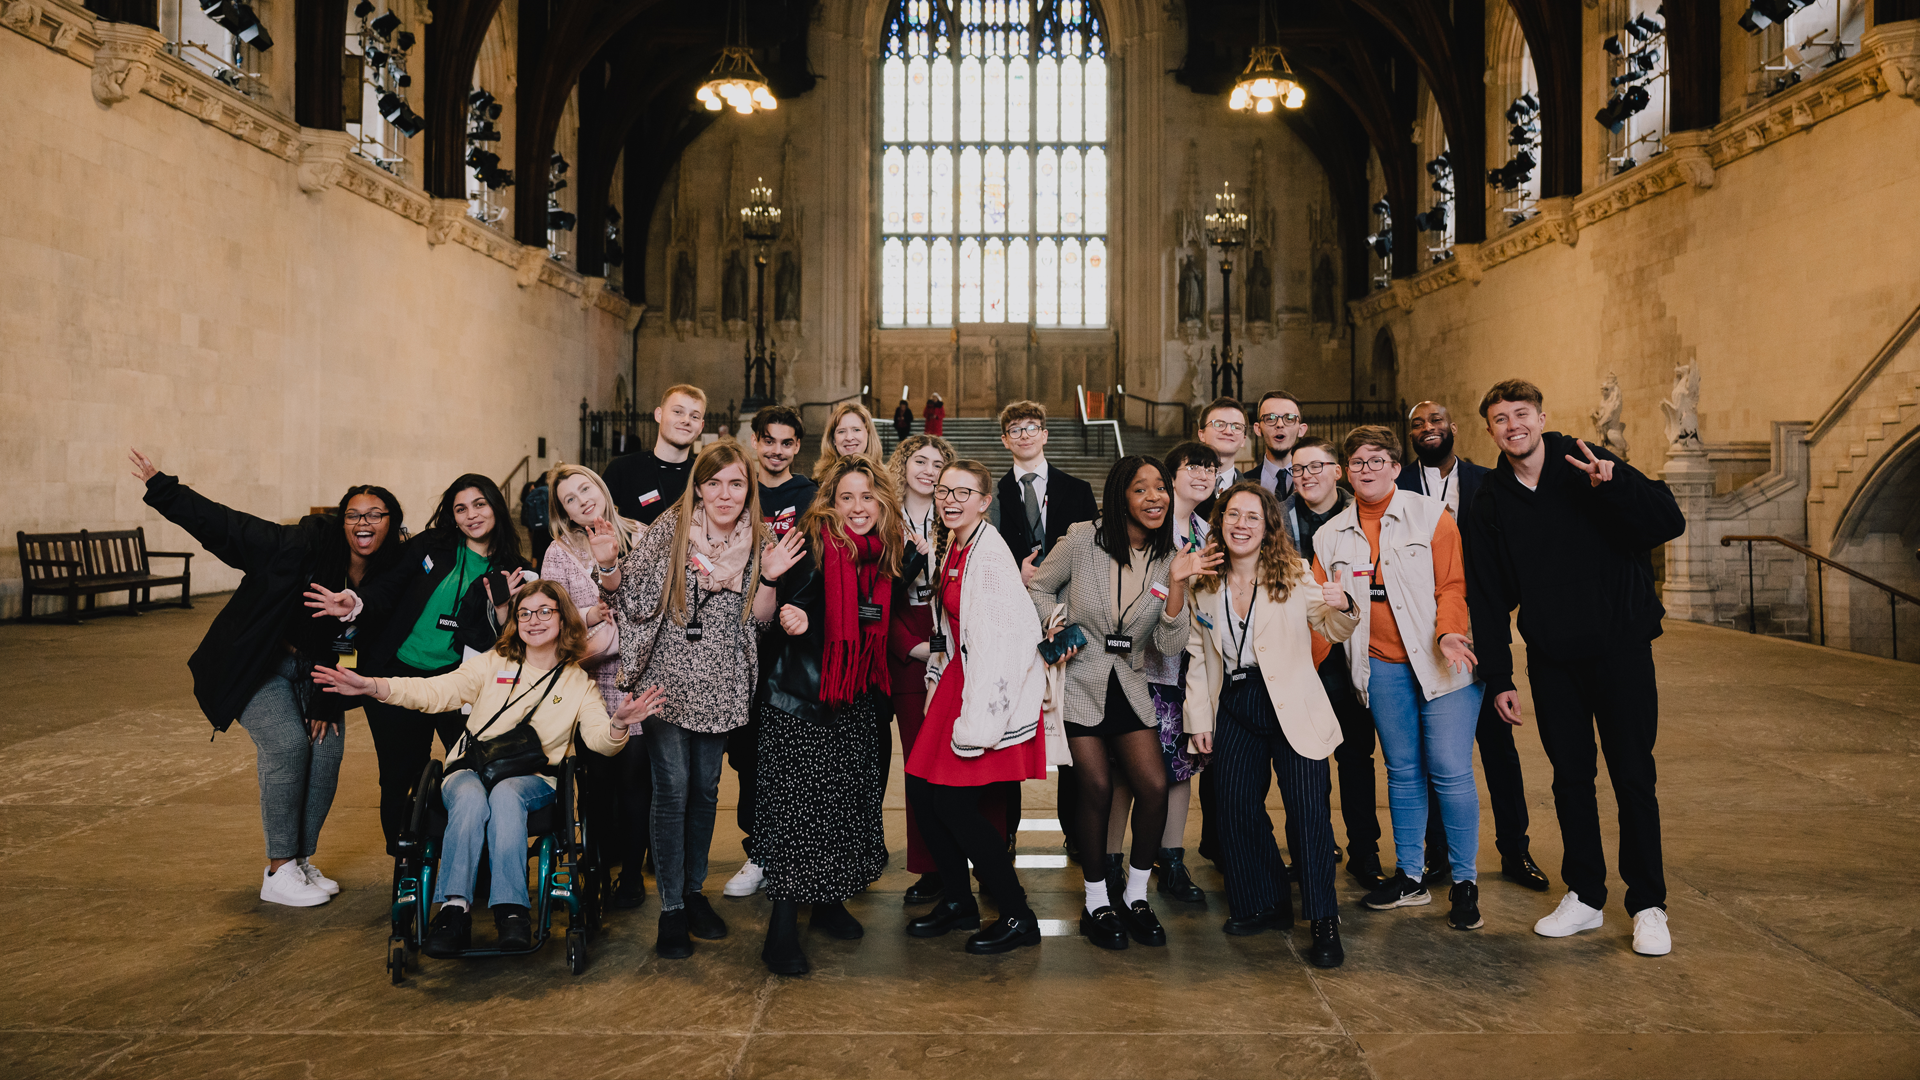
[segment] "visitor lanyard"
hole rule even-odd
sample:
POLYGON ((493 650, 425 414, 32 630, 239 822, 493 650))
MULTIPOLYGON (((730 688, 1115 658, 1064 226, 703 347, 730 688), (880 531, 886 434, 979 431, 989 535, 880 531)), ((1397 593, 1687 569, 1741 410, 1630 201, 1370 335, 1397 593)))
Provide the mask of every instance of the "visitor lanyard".
POLYGON ((1245 648, 1248 637, 1248 628, 1257 605, 1259 590, 1256 582, 1250 597, 1247 615, 1238 620, 1239 632, 1237 639, 1232 631, 1235 620, 1233 598, 1230 584, 1224 586, 1224 594, 1227 602, 1226 619, 1226 629, 1229 642, 1234 648, 1234 659, 1236 668, 1245 668, 1245 648))
POLYGON ((947 570, 947 564, 957 557, 970 550, 981 529, 985 524, 985 520, 978 522, 965 541, 949 550, 941 568, 943 572, 947 570))
POLYGON ((1446 501, 1448 489, 1452 478, 1451 474, 1442 477, 1440 489, 1436 496, 1444 503, 1446 501))
POLYGON ((1189 550, 1198 551, 1204 546, 1203 523, 1197 514, 1189 514, 1189 530, 1186 542, 1189 550))
MULTIPOLYGON (((1122 608, 1121 602, 1124 586, 1124 577, 1132 567, 1131 552, 1128 563, 1121 566, 1115 574, 1116 593, 1115 608, 1119 613, 1115 628, 1124 627, 1128 616, 1148 592, 1147 588, 1143 587, 1132 603, 1122 608)), ((1150 559, 1148 567, 1142 570, 1143 578, 1152 565, 1150 559)))
MULTIPOLYGON (((930 507, 919 527, 915 527, 911 517, 905 517, 908 530, 918 539, 931 539, 931 523, 934 510, 930 507)), ((929 582, 936 569, 929 563, 921 572, 914 584, 924 584, 929 582)))

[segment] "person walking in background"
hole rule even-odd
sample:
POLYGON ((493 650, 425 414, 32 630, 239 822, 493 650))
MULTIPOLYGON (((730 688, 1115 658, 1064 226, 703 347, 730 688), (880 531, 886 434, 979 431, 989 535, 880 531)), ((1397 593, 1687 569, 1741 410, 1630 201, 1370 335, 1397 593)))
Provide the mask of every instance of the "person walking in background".
POLYGON ((1540 388, 1521 379, 1492 386, 1479 408, 1502 459, 1480 485, 1471 509, 1470 580, 1483 599, 1474 608, 1475 639, 1488 689, 1504 722, 1518 726, 1522 717, 1512 677, 1509 614, 1519 606, 1519 628, 1527 643, 1530 681, 1542 744, 1554 768, 1553 789, 1565 852, 1560 873, 1570 888, 1554 912, 1535 923, 1539 935, 1558 938, 1601 926, 1608 889, 1596 798, 1596 726, 1618 805, 1620 874, 1627 886, 1625 906, 1633 922, 1632 949, 1645 956, 1671 952, 1654 753, 1658 722, 1657 683, 1650 642, 1662 633, 1662 615, 1646 552, 1682 534, 1687 523, 1667 486, 1577 439, 1549 430, 1540 388))
MULTIPOLYGON (((1530 856, 1529 820, 1523 776, 1512 727, 1499 718, 1493 694, 1484 695, 1476 727, 1476 738, 1495 826, 1496 847, 1501 857, 1503 878, 1537 891, 1546 891, 1551 884, 1530 856)), ((1443 500, 1460 528, 1463 546, 1470 545, 1470 520, 1474 498, 1490 470, 1454 454, 1456 427, 1446 406, 1427 400, 1416 404, 1409 413, 1410 442, 1417 463, 1403 468, 1397 482, 1401 488, 1443 500)), ((1446 866, 1448 850, 1437 793, 1431 794, 1427 842, 1429 867, 1446 866)))
POLYGON ((822 438, 820 454, 812 473, 813 480, 818 484, 831 474, 842 456, 867 455, 878 458, 881 453, 881 440, 871 413, 856 400, 840 403, 832 412, 822 438))
POLYGON ((700 445, 708 399, 701 388, 686 384, 678 384, 667 388, 653 414, 659 432, 651 450, 640 450, 617 458, 607 465, 604 478, 620 514, 648 526, 676 503, 687 484, 694 454, 700 445))
POLYGON ((896 434, 896 442, 903 441, 912 433, 914 414, 905 393, 898 404, 893 416, 893 424, 896 434))
POLYGON ((315 692, 310 675, 315 666, 343 663, 358 634, 375 632, 392 607, 393 576, 389 571, 399 554, 402 513, 399 502, 383 488, 365 485, 349 488, 335 513, 307 516, 296 525, 280 525, 218 504, 158 470, 142 452, 130 450, 135 476, 145 484, 144 502, 182 528, 214 556, 244 575, 188 662, 197 702, 217 732, 238 721, 255 743, 261 817, 267 858, 259 895, 265 902, 302 907, 324 904, 341 889, 311 862, 334 797, 344 749, 344 703, 315 692))
POLYGON ((942 396, 937 392, 932 392, 923 408, 923 433, 933 436, 943 436, 946 412, 942 396))

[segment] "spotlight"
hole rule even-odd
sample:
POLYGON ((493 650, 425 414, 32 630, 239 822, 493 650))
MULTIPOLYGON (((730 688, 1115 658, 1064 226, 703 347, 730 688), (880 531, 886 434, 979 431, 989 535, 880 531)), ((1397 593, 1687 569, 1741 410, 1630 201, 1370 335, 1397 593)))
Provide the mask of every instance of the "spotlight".
POLYGON ((551 207, 548 210, 547 227, 549 231, 571 231, 575 226, 578 218, 572 213, 551 207))
POLYGON ((494 101, 493 95, 484 89, 480 89, 469 92, 468 98, 470 110, 478 110, 483 109, 494 101))
POLYGON ((567 187, 567 181, 563 180, 550 181, 549 193, 557 192, 567 187))
POLYGON ((389 39, 395 29, 400 26, 400 18, 389 10, 370 23, 369 28, 379 37, 384 40, 389 39))
POLYGON ((1609 85, 1616 88, 1620 86, 1635 82, 1645 77, 1644 71, 1630 69, 1610 79, 1609 85))
POLYGON ((1648 48, 1642 50, 1634 55, 1633 62, 1643 71, 1651 71, 1659 60, 1659 50, 1655 48, 1648 48))
POLYGON ((466 137, 469 141, 477 142, 486 141, 497 141, 501 139, 501 135, 493 126, 490 121, 482 121, 479 126, 469 131, 466 137))
POLYGON ((1802 75, 1796 70, 1790 71, 1774 80, 1772 88, 1768 96, 1776 95, 1802 82, 1802 75))
POLYGON ((1386 199, 1382 199, 1374 204, 1371 208, 1372 213, 1385 217, 1389 217, 1391 213, 1391 208, 1389 203, 1386 199))
POLYGON ((1663 32, 1664 26, 1646 14, 1642 13, 1635 16, 1627 23, 1625 28, 1638 40, 1644 41, 1656 34, 1663 32))
POLYGON ((554 152, 550 159, 550 167, 552 172, 557 175, 563 175, 569 170, 569 164, 562 154, 558 152, 554 152))
POLYGON ((367 45, 365 55, 366 62, 370 67, 377 68, 384 66, 388 59, 388 55, 375 46, 367 45))
POLYGON ((1393 245, 1392 240, 1392 235, 1390 231, 1384 231, 1368 238, 1368 245, 1379 258, 1386 259, 1390 257, 1393 245))
POLYGON ((1593 115, 1597 123, 1611 131, 1617 132, 1621 129, 1628 114, 1621 95, 1615 94, 1593 115))
POLYGON ((1608 36, 1603 43, 1603 49, 1608 53, 1617 56, 1623 55, 1623 50, 1619 34, 1608 36))
POLYGON ((1434 206, 1428 211, 1417 215, 1415 221, 1416 229, 1421 231, 1442 232, 1446 229, 1447 212, 1444 204, 1434 206))
POLYGON ((1748 10, 1736 21, 1741 28, 1751 34, 1757 33, 1769 26, 1785 22, 1788 17, 1807 5, 1806 0, 1751 0, 1748 10))
POLYGON ((1533 93, 1529 92, 1521 96, 1518 101, 1525 106, 1526 110, 1531 113, 1538 112, 1540 106, 1537 98, 1533 93))
POLYGON ((402 71, 396 77, 396 81, 397 85, 403 88, 410 87, 412 81, 409 73, 402 71))
POLYGON ((1529 124, 1523 126, 1517 125, 1509 129, 1509 146, 1522 145, 1530 145, 1534 140, 1537 130, 1535 125, 1529 124))
POLYGON ((1624 101, 1629 115, 1636 114, 1649 106, 1650 102, 1650 94, 1644 86, 1634 85, 1627 90, 1624 96, 1624 101))
POLYGON ((375 5, 369 0, 359 0, 353 10, 352 14, 357 18, 363 19, 375 10, 375 5))
POLYGON ((390 91, 382 94, 377 103, 378 110, 384 118, 391 122, 395 121, 406 108, 404 101, 396 94, 390 91))
POLYGON ((477 147, 472 147, 465 159, 467 164, 483 171, 497 168, 500 160, 499 154, 477 147))
POLYGON ((201 0, 201 7, 208 16, 243 42, 263 51, 272 47, 273 42, 270 35, 250 5, 238 0, 201 0))
POLYGON ((606 211, 606 219, 610 227, 617 225, 620 220, 620 214, 614 207, 609 206, 606 211))
POLYGON ((417 38, 413 31, 402 30, 394 36, 394 44, 401 53, 409 50, 415 45, 417 38))
POLYGON ((416 136, 425 128, 425 119, 403 104, 399 116, 392 121, 393 126, 409 139, 416 136))

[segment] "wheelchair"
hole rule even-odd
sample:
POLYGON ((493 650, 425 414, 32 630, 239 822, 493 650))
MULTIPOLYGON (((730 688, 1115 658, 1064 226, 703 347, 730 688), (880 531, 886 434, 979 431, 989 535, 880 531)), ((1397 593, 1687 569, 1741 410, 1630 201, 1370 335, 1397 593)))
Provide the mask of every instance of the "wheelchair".
MULTIPOLYGON (((566 910, 565 953, 569 972, 579 976, 587 967, 589 937, 598 930, 608 888, 599 855, 581 811, 587 804, 588 772, 578 754, 568 754, 558 771, 556 799, 528 814, 529 848, 524 857, 537 864, 535 883, 529 890, 533 935, 529 948, 504 950, 490 945, 443 953, 426 949, 430 910, 447 816, 442 797, 443 764, 436 760, 428 763, 418 784, 409 829, 398 839, 386 964, 394 986, 403 983, 409 968, 417 970, 420 953, 444 960, 527 954, 539 951, 553 934, 553 917, 558 909, 566 910)), ((499 853, 484 852, 476 884, 483 888, 487 878, 486 859, 500 857, 499 853)))

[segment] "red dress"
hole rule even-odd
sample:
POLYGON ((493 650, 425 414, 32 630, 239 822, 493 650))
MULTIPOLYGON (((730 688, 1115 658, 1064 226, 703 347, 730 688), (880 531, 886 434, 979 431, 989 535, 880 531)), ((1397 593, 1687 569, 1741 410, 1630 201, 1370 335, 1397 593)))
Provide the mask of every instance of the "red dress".
MULTIPOLYGON (((991 783, 1045 778, 1046 772, 1044 735, 1038 731, 1024 742, 965 759, 953 753, 951 744, 953 728, 961 710, 965 676, 960 656, 956 652, 946 667, 927 706, 925 717, 904 771, 936 785, 963 787, 982 786, 991 783)), ((941 575, 942 609, 947 612, 949 641, 958 647, 962 577, 970 549, 951 553, 941 575)))

